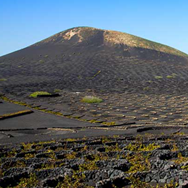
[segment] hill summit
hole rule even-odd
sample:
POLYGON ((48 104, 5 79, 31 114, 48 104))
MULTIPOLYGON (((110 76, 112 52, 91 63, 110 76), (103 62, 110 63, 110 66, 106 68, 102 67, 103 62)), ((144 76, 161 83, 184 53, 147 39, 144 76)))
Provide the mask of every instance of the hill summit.
POLYGON ((132 35, 116 31, 105 30, 88 27, 75 27, 61 32, 26 48, 4 56, 0 57, 1 80, 0 85, 0 90, 7 92, 24 92, 41 90, 67 89, 77 91, 91 89, 98 91, 139 92, 186 92, 188 76, 188 58, 187 54, 173 48, 132 35))
POLYGON ((74 41, 74 44, 77 44, 85 42, 96 43, 96 41, 101 42, 105 45, 125 45, 131 47, 144 48, 166 53, 174 54, 175 55, 186 56, 188 55, 180 51, 165 45, 148 40, 132 35, 123 32, 107 30, 98 29, 90 27, 74 27, 76 28, 69 29, 54 35, 34 45, 38 46, 44 44, 61 44, 68 41, 74 41))

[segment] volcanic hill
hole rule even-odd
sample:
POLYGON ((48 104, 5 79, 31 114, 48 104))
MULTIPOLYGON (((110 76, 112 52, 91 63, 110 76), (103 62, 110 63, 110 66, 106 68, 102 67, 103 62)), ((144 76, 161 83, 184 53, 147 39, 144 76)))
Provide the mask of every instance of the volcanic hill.
POLYGON ((59 33, 28 47, 10 54, 0 57, 0 90, 6 93, 21 93, 30 92, 38 90, 44 90, 65 89, 75 91, 80 91, 88 89, 92 89, 96 91, 134 92, 168 92, 172 93, 187 92, 188 80, 188 55, 173 48, 138 37, 125 33, 115 31, 105 30, 87 27, 76 27, 59 33))

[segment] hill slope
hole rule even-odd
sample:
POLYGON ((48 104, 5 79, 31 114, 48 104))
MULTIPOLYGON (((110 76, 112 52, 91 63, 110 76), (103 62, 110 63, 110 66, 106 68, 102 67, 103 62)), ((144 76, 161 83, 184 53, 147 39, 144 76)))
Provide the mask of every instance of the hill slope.
POLYGON ((55 45, 64 43, 74 38, 74 39, 78 38, 76 39, 78 40, 74 40, 74 44, 82 43, 84 42, 88 43, 89 42, 96 43, 95 39, 99 38, 99 35, 102 35, 102 40, 105 45, 112 45, 110 46, 117 45, 125 45, 131 47, 143 48, 148 49, 154 50, 166 53, 169 53, 175 55, 186 56, 188 55, 180 51, 165 45, 144 39, 136 36, 121 32, 108 30, 103 30, 94 28, 86 27, 77 27, 79 28, 75 28, 64 31, 50 37, 38 43, 34 44, 34 46, 40 46, 44 44, 49 44, 47 45, 55 44, 55 45))
POLYGON ((114 91, 125 92, 186 92, 186 88, 188 81, 188 56, 184 53, 173 48, 138 37, 124 33, 115 31, 104 30, 86 27, 78 27, 64 31, 26 48, 2 57, 0 57, 0 67, 1 71, 0 82, 0 91, 15 93, 42 90, 67 89, 75 91, 89 89, 114 91))

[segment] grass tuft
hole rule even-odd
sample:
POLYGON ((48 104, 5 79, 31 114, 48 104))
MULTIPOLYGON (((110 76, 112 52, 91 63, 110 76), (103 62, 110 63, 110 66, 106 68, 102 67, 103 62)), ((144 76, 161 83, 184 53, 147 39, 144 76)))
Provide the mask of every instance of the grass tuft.
POLYGON ((88 103, 101 103, 103 100, 97 97, 91 96, 86 96, 82 98, 81 102, 88 103))
POLYGON ((61 92, 61 89, 54 89, 54 92, 57 93, 61 92))
POLYGON ((39 95, 52 95, 50 93, 43 91, 39 91, 35 92, 29 95, 29 97, 31 97, 35 98, 39 95))
POLYGON ((7 81, 7 79, 3 78, 1 78, 0 81, 7 81))
POLYGON ((164 77, 160 76, 155 76, 155 79, 162 79, 164 77))
POLYGON ((44 63, 44 60, 39 60, 39 63, 44 63))
POLYGON ((176 78, 177 74, 173 73, 172 75, 167 75, 166 77, 170 79, 172 78, 176 78))

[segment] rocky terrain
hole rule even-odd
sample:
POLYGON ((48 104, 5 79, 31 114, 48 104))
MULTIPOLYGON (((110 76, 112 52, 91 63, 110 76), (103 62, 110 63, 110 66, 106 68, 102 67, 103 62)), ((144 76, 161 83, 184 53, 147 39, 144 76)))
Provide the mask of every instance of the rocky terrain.
POLYGON ((1 146, 0 177, 0 187, 87 187, 107 188, 114 187, 130 187, 131 185, 136 188, 147 187, 188 187, 188 169, 187 134, 182 132, 165 137, 164 133, 157 136, 150 134, 138 135, 133 137, 129 136, 96 137, 77 139, 69 139, 53 141, 28 143, 19 144, 15 146, 1 146))

